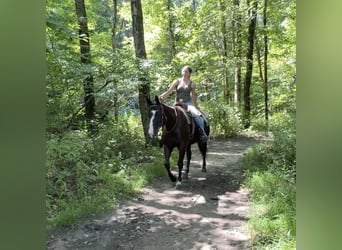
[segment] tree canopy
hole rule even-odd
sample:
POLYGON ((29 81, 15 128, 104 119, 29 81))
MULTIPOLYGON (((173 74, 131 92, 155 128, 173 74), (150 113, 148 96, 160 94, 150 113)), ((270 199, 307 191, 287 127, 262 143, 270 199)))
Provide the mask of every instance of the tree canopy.
POLYGON ((70 128, 69 122, 76 127, 83 126, 85 109, 78 110, 84 103, 84 78, 90 73, 93 77, 96 119, 116 113, 116 120, 119 113, 127 111, 139 111, 137 95, 143 74, 150 87, 150 95, 159 94, 169 86, 174 78, 179 77, 181 68, 185 65, 190 65, 194 68, 193 79, 197 85, 200 100, 205 107, 209 100, 228 105, 243 113, 244 109, 242 96, 247 89, 243 86, 245 82, 248 63, 253 61, 249 98, 250 102, 251 126, 255 119, 262 117, 265 108, 272 114, 294 104, 287 99, 293 97, 296 59, 295 50, 296 40, 295 31, 296 9, 295 1, 284 0, 258 2, 257 6, 253 7, 252 3, 257 1, 195 1, 157 1, 147 0, 142 2, 144 41, 146 49, 146 59, 142 62, 144 70, 137 66, 133 37, 133 27, 129 1, 85 1, 90 44, 91 63, 84 64, 80 61, 79 42, 79 30, 74 1, 64 0, 58 3, 47 0, 47 15, 46 38, 48 75, 47 80, 48 131, 60 133, 70 128), (251 19, 251 12, 254 7, 256 20, 252 54, 249 60, 246 56, 248 48, 248 31, 251 19), (267 50, 268 107, 264 107, 263 68, 266 48, 267 50), (241 103, 234 99, 237 94, 241 103), (265 36, 267 34, 267 46, 265 47, 265 36), (267 23, 262 22, 267 14, 267 23))

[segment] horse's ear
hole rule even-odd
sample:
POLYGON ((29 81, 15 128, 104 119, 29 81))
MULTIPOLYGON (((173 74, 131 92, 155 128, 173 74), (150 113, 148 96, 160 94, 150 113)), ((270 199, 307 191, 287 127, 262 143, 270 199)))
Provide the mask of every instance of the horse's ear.
POLYGON ((160 101, 158 96, 155 96, 155 100, 157 104, 160 104, 160 101))

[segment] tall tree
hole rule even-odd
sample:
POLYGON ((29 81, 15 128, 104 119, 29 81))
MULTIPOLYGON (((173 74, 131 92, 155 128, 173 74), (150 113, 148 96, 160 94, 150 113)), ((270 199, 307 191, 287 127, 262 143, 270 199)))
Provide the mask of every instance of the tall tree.
POLYGON ((167 0, 168 21, 168 26, 167 28, 169 40, 169 53, 170 53, 169 57, 169 61, 170 63, 176 54, 175 39, 174 25, 175 27, 174 21, 174 17, 172 11, 172 0, 167 0))
MULTIPOLYGON (((91 64, 90 44, 90 40, 88 28, 88 24, 85 5, 83 0, 75 0, 76 14, 78 19, 79 31, 79 42, 80 46, 81 62, 84 64, 91 64)), ((86 119, 89 132, 94 132, 95 124, 93 121, 95 117, 95 107, 94 86, 94 82, 92 73, 88 72, 83 81, 84 96, 85 114, 86 119)))
POLYGON ((267 128, 268 126, 268 65, 268 45, 267 26, 267 0, 264 0, 263 18, 264 32, 264 79, 263 77, 264 83, 264 97, 265 113, 265 117, 267 128))
POLYGON ((150 85, 147 80, 147 74, 146 70, 143 65, 144 61, 147 59, 144 38, 143 15, 142 11, 141 0, 131 0, 131 8, 132 20, 133 32, 135 51, 136 58, 138 59, 139 81, 140 81, 139 88, 139 105, 141 116, 142 123, 144 132, 145 140, 147 143, 149 141, 148 130, 148 105, 146 99, 150 94, 150 85))
MULTIPOLYGON (((117 47, 118 47, 117 29, 118 27, 118 11, 117 0, 113 0, 113 7, 112 26, 112 40, 113 58, 113 69, 115 73, 116 61, 116 55, 115 57, 117 47)), ((115 91, 113 100, 114 104, 114 117, 115 121, 118 121, 119 114, 118 109, 119 109, 118 104, 118 95, 115 91)), ((115 77, 113 81, 114 89, 117 89, 117 80, 115 77)))
POLYGON ((255 43, 255 48, 257 60, 259 71, 259 77, 262 82, 264 82, 263 66, 261 57, 261 53, 263 48, 260 47, 263 45, 260 45, 258 40, 256 40, 255 43))
POLYGON ((228 68, 228 64, 227 66, 228 60, 228 44, 227 33, 226 17, 225 13, 226 9, 226 5, 224 0, 220 0, 221 14, 221 28, 223 48, 223 67, 224 73, 223 86, 224 92, 223 90, 224 96, 224 100, 228 105, 230 101, 230 90, 229 85, 228 68))
POLYGON ((234 5, 234 8, 233 25, 232 24, 233 30, 233 49, 235 65, 234 76, 234 103, 236 107, 239 107, 241 103, 241 64, 242 52, 241 25, 240 3, 240 0, 235 0, 233 1, 234 5))
MULTIPOLYGON (((246 59, 246 72, 244 86, 244 102, 243 119, 245 129, 250 127, 250 113, 251 109, 250 102, 250 89, 252 81, 253 62, 254 42, 256 25, 257 11, 257 0, 252 0, 252 6, 249 10, 249 16, 250 20, 248 28, 247 52, 246 59)), ((249 6, 249 2, 248 0, 248 4, 249 6)))

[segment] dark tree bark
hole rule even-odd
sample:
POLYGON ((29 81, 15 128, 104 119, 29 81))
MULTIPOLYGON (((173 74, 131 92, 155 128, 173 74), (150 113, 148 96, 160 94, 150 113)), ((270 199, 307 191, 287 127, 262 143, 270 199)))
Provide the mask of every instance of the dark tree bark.
MULTIPOLYGON (((117 34, 118 20, 117 1, 118 0, 113 0, 113 8, 112 27, 112 47, 114 55, 113 57, 113 71, 116 72, 116 66, 118 62, 116 62, 116 58, 117 58, 115 55, 116 54, 116 50, 118 47, 118 39, 117 34)), ((119 120, 119 116, 118 109, 119 111, 118 97, 116 92, 115 91, 113 101, 114 115, 114 119, 116 122, 119 120)), ((117 84, 117 79, 114 79, 113 84, 114 89, 116 90, 117 88, 118 82, 117 84)))
POLYGON ((263 66, 261 58, 261 48, 258 42, 256 40, 256 45, 255 43, 256 48, 256 52, 258 64, 259 72, 259 76, 262 82, 264 82, 263 67, 263 66))
POLYGON ((241 77, 241 66, 242 52, 241 25, 240 3, 240 1, 238 0, 234 0, 234 12, 233 25, 232 23, 233 29, 233 49, 235 62, 234 77, 234 103, 236 107, 240 107, 241 101, 241 86, 242 82, 241 77))
POLYGON ((142 13, 141 0, 131 0, 131 10, 133 27, 133 33, 135 50, 136 58, 141 59, 145 59, 147 58, 146 53, 144 39, 143 15, 142 13))
POLYGON ((136 57, 138 60, 138 66, 140 74, 139 81, 140 81, 139 90, 139 105, 144 133, 146 143, 151 141, 148 135, 148 105, 145 97, 150 97, 150 85, 147 80, 147 73, 142 64, 147 59, 144 40, 143 14, 142 13, 141 0, 131 0, 131 9, 133 28, 133 32, 135 51, 136 57))
POLYGON ((269 113, 268 108, 268 66, 268 45, 267 26, 267 0, 264 0, 263 20, 264 28, 264 97, 265 113, 265 117, 267 128, 268 126, 268 117, 269 113))
POLYGON ((170 47, 169 54, 170 52, 169 58, 169 62, 171 62, 175 56, 176 54, 175 38, 174 29, 174 20, 171 8, 172 0, 167 0, 168 21, 168 26, 167 28, 169 36, 169 49, 170 47))
MULTIPOLYGON (((85 64, 91 64, 90 43, 90 39, 88 30, 86 10, 85 7, 84 0, 75 0, 76 14, 77 14, 79 29, 79 40, 80 46, 81 62, 85 64)), ((84 92, 85 114, 86 119, 89 132, 94 132, 95 126, 94 120, 95 116, 95 108, 94 85, 93 76, 90 72, 85 76, 83 84, 84 92)))
POLYGON ((231 94, 229 86, 228 69, 227 65, 228 59, 228 49, 227 32, 226 17, 225 13, 226 9, 225 1, 224 0, 220 0, 221 14, 221 31, 223 39, 222 41, 223 45, 223 72, 224 70, 223 87, 224 91, 223 96, 226 103, 229 104, 230 102, 230 96, 231 94))
POLYGON ((117 0, 114 0, 112 1, 113 5, 113 9, 112 26, 112 47, 115 54, 115 50, 118 46, 117 45, 118 38, 117 40, 117 35, 118 19, 117 2, 117 0))
POLYGON ((246 73, 244 85, 244 102, 243 119, 245 129, 250 127, 250 113, 251 109, 250 102, 250 89, 252 81, 253 61, 254 41, 256 24, 257 10, 257 0, 253 0, 252 3, 253 5, 250 11, 250 21, 248 29, 247 53, 246 58, 246 73))

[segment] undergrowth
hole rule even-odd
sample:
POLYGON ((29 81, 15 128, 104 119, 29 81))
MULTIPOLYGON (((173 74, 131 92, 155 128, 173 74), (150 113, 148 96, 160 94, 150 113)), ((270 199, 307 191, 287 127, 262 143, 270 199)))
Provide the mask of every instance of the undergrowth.
POLYGON ((235 108, 225 104, 219 103, 221 102, 216 102, 215 105, 208 105, 204 106, 204 110, 208 112, 209 116, 211 134, 217 137, 234 137, 242 132, 242 126, 241 115, 239 111, 235 108))
POLYGON ((246 177, 245 186, 251 190, 252 208, 252 212, 248 223, 254 235, 254 245, 259 249, 295 249, 296 247, 296 183, 296 160, 295 119, 290 115, 275 116, 271 122, 271 131, 274 137, 272 141, 263 143, 250 148, 242 163, 246 173, 246 177))
POLYGON ((127 117, 126 119, 121 119, 120 124, 108 123, 100 128, 96 136, 90 137, 85 131, 73 131, 68 133, 61 139, 50 134, 47 143, 46 168, 46 200, 47 222, 48 227, 63 226, 69 225, 88 215, 105 211, 118 205, 119 202, 135 195, 138 190, 149 182, 153 177, 164 175, 166 170, 161 166, 162 154, 159 148, 145 146, 141 129, 137 126, 139 122, 127 117))

